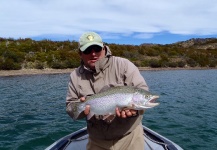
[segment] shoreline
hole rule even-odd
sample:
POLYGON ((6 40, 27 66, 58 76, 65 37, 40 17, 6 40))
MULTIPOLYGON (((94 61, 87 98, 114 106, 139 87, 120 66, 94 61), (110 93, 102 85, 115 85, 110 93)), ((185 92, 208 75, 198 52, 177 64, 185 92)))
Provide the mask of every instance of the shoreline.
MULTIPOLYGON (((52 69, 48 68, 50 69, 29 69, 13 70, 0 70, 0 77, 10 76, 14 76, 31 75, 35 75, 52 74, 61 74, 70 73, 74 70, 73 68, 69 69, 52 69)), ((213 68, 205 67, 193 67, 177 68, 157 68, 143 67, 139 67, 137 68, 141 71, 158 71, 175 70, 204 70, 217 69, 217 67, 213 68)))

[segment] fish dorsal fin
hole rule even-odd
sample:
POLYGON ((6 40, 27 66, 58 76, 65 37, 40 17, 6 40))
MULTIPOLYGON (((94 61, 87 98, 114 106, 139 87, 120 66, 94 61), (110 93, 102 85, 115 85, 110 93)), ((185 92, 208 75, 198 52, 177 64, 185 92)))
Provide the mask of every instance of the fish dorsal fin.
POLYGON ((104 92, 113 87, 116 87, 114 85, 110 84, 109 85, 105 85, 99 92, 99 93, 104 92))

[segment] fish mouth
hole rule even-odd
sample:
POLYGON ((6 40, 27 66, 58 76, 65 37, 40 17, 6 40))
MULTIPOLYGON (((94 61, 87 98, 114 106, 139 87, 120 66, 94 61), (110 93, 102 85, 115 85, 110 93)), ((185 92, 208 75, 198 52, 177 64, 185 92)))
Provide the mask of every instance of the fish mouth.
POLYGON ((154 95, 145 105, 148 107, 154 107, 158 105, 160 104, 155 102, 157 101, 156 100, 160 97, 156 95, 154 95))

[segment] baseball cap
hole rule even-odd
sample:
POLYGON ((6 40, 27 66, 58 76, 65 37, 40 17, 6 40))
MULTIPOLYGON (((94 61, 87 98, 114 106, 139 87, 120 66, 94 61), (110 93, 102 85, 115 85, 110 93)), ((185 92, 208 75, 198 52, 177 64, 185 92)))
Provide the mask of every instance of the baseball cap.
POLYGON ((103 44, 102 39, 97 33, 93 32, 87 32, 82 35, 81 36, 79 40, 79 48, 82 52, 86 50, 87 47, 88 49, 88 47, 93 45, 97 45, 101 47, 103 47, 103 44))

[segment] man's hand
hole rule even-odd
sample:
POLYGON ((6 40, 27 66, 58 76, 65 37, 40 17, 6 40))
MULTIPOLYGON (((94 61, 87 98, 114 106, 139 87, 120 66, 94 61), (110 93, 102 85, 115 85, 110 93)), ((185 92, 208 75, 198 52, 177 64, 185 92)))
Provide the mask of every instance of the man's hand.
POLYGON ((121 111, 117 108, 116 109, 116 114, 118 117, 125 118, 133 116, 136 116, 138 112, 136 111, 138 110, 125 109, 121 111))
MULTIPOLYGON (((86 105, 84 112, 85 115, 88 115, 90 111, 90 106, 88 105, 86 105)), ((86 98, 85 97, 81 97, 80 100, 81 102, 85 102, 86 98)))

